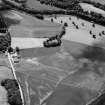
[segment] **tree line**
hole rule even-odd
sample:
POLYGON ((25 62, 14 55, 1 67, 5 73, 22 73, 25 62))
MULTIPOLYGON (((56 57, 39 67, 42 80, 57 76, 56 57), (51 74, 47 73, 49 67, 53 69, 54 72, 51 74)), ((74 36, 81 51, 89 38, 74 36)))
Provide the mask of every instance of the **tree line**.
POLYGON ((36 17, 40 19, 44 19, 43 15, 48 15, 57 14, 70 15, 74 15, 79 17, 88 21, 91 21, 101 25, 105 26, 105 16, 104 18, 101 14, 97 13, 91 11, 90 14, 88 11, 84 11, 78 3, 79 3, 79 0, 70 0, 68 4, 68 0, 37 0, 40 1, 42 3, 43 3, 54 6, 55 6, 63 9, 59 10, 55 11, 57 10, 43 10, 43 11, 31 9, 32 8, 27 7, 23 8, 25 7, 21 7, 14 4, 12 4, 8 1, 4 0, 4 3, 10 6, 12 10, 13 9, 16 9, 20 11, 25 12, 36 17), (61 10, 64 9, 66 10, 61 10))

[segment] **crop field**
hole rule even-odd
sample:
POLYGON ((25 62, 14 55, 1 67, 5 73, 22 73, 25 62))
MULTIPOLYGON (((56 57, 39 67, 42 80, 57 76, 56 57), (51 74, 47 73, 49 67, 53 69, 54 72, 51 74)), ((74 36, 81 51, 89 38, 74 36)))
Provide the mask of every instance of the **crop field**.
MULTIPOLYGON (((104 77, 104 72, 105 64, 103 63, 105 60, 105 56, 103 55, 105 51, 100 48, 96 48, 92 47, 92 43, 101 38, 99 35, 104 29, 102 26, 95 24, 95 28, 92 27, 93 23, 82 20, 75 17, 70 16, 71 20, 69 20, 69 16, 66 17, 66 18, 58 16, 57 20, 53 18, 54 20, 54 25, 56 23, 61 25, 61 21, 66 22, 68 23, 68 27, 66 29, 66 33, 62 40, 62 44, 61 47, 51 48, 40 48, 38 47, 34 48, 22 49, 20 53, 21 53, 22 58, 20 63, 16 65, 15 66, 17 75, 19 79, 23 85, 25 97, 25 99, 27 103, 26 105, 33 105, 34 102, 36 105, 40 104, 42 102, 47 105, 51 105, 52 103, 55 105, 59 105, 61 104, 61 98, 65 99, 63 100, 62 101, 63 105, 70 103, 77 105, 77 103, 81 105, 81 104, 85 104, 93 98, 97 96, 99 91, 104 88, 104 82, 103 82, 105 75, 104 77), (92 35, 89 34, 90 29, 97 37, 97 39, 93 39, 92 35), (75 29, 77 28, 71 23, 74 22, 77 26, 78 24, 79 29, 75 29), (83 28, 82 23, 84 23, 84 27, 83 28), (61 93, 64 91, 65 94, 61 93), (97 66, 97 69, 94 67, 97 66), (73 95, 73 97, 70 96, 73 95), (70 98, 67 97, 69 96, 70 98), (81 96, 82 98, 79 97, 81 96)), ((45 21, 51 21, 52 16, 48 19, 44 20, 45 21)))
MULTIPOLYGON (((32 61, 31 63, 30 59, 26 64, 25 61, 21 64, 16 66, 17 72, 20 72, 20 77, 22 72, 23 76, 24 75, 23 77, 25 77, 24 81, 26 81, 29 87, 28 88, 28 92, 29 92, 33 95, 31 95, 27 97, 31 97, 29 103, 30 101, 30 105, 32 104, 31 102, 34 102, 35 104, 39 104, 42 99, 44 104, 51 105, 52 103, 55 105, 59 105, 61 104, 61 100, 59 99, 63 98, 64 100, 62 101, 63 105, 70 103, 77 105, 77 103, 81 105, 81 104, 85 104, 89 101, 96 96, 97 96, 99 91, 104 88, 104 84, 103 80, 105 76, 105 72, 104 71, 105 65, 103 62, 105 61, 104 50, 100 48, 96 48, 91 45, 88 38, 92 39, 92 42, 97 42, 93 38, 89 33, 90 29, 97 36, 97 40, 102 38, 98 36, 101 31, 105 28, 99 25, 95 24, 95 28, 91 27, 93 23, 78 19, 78 22, 76 17, 72 17, 72 18, 71 22, 68 17, 66 18, 62 17, 58 17, 57 20, 58 21, 54 20, 54 21, 60 23, 62 19, 63 21, 64 22, 62 23, 67 22, 70 28, 71 33, 66 33, 62 40, 62 46, 57 49, 58 48, 36 48, 26 49, 21 52, 21 56, 23 53, 23 55, 26 61, 29 57, 32 61), (83 41, 82 43, 75 40, 76 41, 70 40, 73 38, 71 34, 80 36, 79 35, 80 33, 84 35, 84 37, 79 37, 81 38, 85 38, 85 41, 82 39, 83 41), (72 21, 74 21, 79 27, 79 29, 76 29, 74 25, 72 25, 72 21), (74 97, 69 99, 67 97, 69 96, 70 98, 71 94, 75 96, 74 97), (81 23, 84 23, 85 27, 82 27, 81 23), (88 36, 90 37, 85 37, 85 36, 86 31, 88 36), (85 43, 87 38, 88 43, 85 43), (79 93, 82 88, 81 94, 79 93), (64 90, 65 94, 62 93, 64 90), (82 32, 79 33, 78 30, 82 32), (82 98, 80 99, 80 94, 82 98), (29 56, 29 55, 33 55, 34 56, 29 56), (97 69, 94 67, 97 66, 97 69), (70 90, 66 90, 68 89, 67 86, 70 90), (71 93, 71 90, 72 90, 73 93, 71 93), (36 58, 35 62, 34 58, 36 58), (101 68, 101 72, 100 70, 99 68, 101 68), (79 91, 79 87, 81 88, 79 91), (55 90, 53 93, 53 89, 55 90), (51 96, 48 94, 52 94, 51 96), (54 87, 57 86, 57 88, 54 87), (71 101, 74 100, 76 101, 71 101)), ((49 18, 49 22, 50 20, 52 18, 49 18)), ((78 37, 74 37, 77 38, 78 40, 78 37)))
POLYGON ((44 99, 45 95, 46 96, 53 91, 56 85, 59 80, 59 79, 64 78, 66 74, 65 73, 64 71, 60 71, 55 68, 50 68, 44 65, 40 64, 40 66, 37 66, 36 64, 28 62, 29 61, 22 61, 21 64, 17 65, 16 65, 15 69, 16 67, 16 73, 19 79, 21 80, 22 84, 24 84, 23 87, 24 85, 25 89, 29 89, 24 92, 25 93, 27 94, 25 95, 30 94, 30 95, 25 98, 29 97, 28 98, 28 102, 30 102, 30 105, 34 104, 32 103, 33 101, 35 105, 36 104, 39 104, 40 101, 44 99))
MULTIPOLYGON (((17 75, 23 85, 25 89, 24 88, 25 99, 27 103, 26 105, 35 103, 35 105, 39 104, 42 102, 48 104, 46 105, 51 105, 52 103, 55 105, 60 105, 61 103, 60 98, 65 97, 62 103, 71 103, 75 105, 78 103, 81 105, 86 103, 96 96, 97 96, 99 90, 100 91, 104 86, 103 82, 104 76, 104 63, 98 63, 100 62, 104 62, 105 60, 104 54, 105 50, 103 50, 100 48, 96 48, 92 47, 92 43, 97 41, 102 38, 98 35, 105 29, 102 26, 95 24, 95 28, 92 27, 93 23, 92 22, 88 22, 77 18, 77 17, 68 16, 64 18, 63 16, 58 16, 57 19, 54 19, 54 24, 60 24, 61 27, 61 20, 63 21, 62 25, 66 22, 68 23, 68 27, 66 29, 66 33, 62 40, 62 44, 61 47, 51 48, 40 48, 38 47, 34 48, 22 49, 20 53, 23 59, 21 60, 20 64, 15 65, 17 75), (93 39, 92 35, 89 34, 90 30, 97 36, 97 39, 93 39), (74 22, 77 26, 78 24, 79 29, 75 29, 77 28, 71 23, 74 22), (67 96, 71 97, 72 94, 74 95, 74 98, 72 98, 68 99, 67 96), (78 92, 80 91, 79 87, 82 88, 81 94, 78 92), (61 91, 65 91, 66 92, 63 96, 61 91), (97 69, 93 68, 97 65, 97 69), (101 72, 99 69, 101 66, 101 72), (80 100, 80 94, 82 98, 80 100), (84 22, 84 26, 82 26, 83 24, 84 22), (68 86, 70 90, 68 90, 68 86), (71 20, 68 19, 71 18, 71 20), (93 79, 96 78, 98 79, 93 79), (52 91, 55 90, 54 92, 52 91), (66 90, 68 91, 67 93, 66 90), (73 94, 71 91, 72 90, 73 94), (51 96, 49 95, 52 94, 51 96), (76 101, 71 101, 74 100, 76 101)), ((47 22, 50 21, 52 17, 48 17, 43 20, 47 22)), ((104 34, 102 37, 104 38, 104 34)))
POLYGON ((86 90, 86 89, 73 86, 64 85, 60 84, 56 89, 51 96, 50 95, 47 101, 46 99, 43 103, 43 104, 50 105, 53 103, 53 105, 61 105, 59 104, 66 105, 70 104, 75 105, 79 105, 86 104, 86 102, 87 102, 91 99, 96 96, 96 93, 90 90, 86 90))
POLYGON ((47 49, 49 48, 45 48, 41 47, 43 48, 38 47, 40 48, 36 47, 38 48, 31 48, 25 49, 21 49, 21 52, 20 52, 23 58, 28 58, 26 57, 31 58, 38 57, 51 55, 54 54, 60 50, 60 48, 59 47, 53 48, 47 49))
MULTIPOLYGON (((58 100, 62 93, 61 91, 66 91, 66 87, 68 87, 70 88, 70 91, 67 91, 69 92, 64 94, 61 96, 66 97, 66 98, 62 103, 68 102, 70 101, 66 100, 68 96, 69 95, 71 94, 71 88, 70 87, 75 86, 72 88, 79 94, 75 94, 73 99, 80 101, 78 103, 80 104, 82 101, 80 100, 84 100, 84 104, 85 103, 93 97, 93 98, 98 94, 97 92, 102 88, 104 84, 101 83, 104 83, 100 80, 104 79, 104 68, 105 64, 101 63, 98 64, 98 62, 93 63, 93 62, 89 60, 84 58, 79 59, 75 59, 63 49, 63 51, 62 53, 58 52, 55 54, 48 56, 37 57, 36 61, 40 63, 38 65, 35 63, 33 58, 33 63, 30 62, 25 60, 26 61, 22 60, 22 61, 20 64, 16 65, 16 70, 19 78, 21 78, 21 83, 22 81, 25 82, 21 84, 24 84, 26 81, 28 84, 28 91, 29 91, 31 95, 27 97, 32 97, 34 98, 29 98, 30 100, 30 102, 35 102, 33 103, 38 104, 42 99, 48 95, 46 94, 53 92, 53 89, 55 89, 56 84, 59 83, 59 80, 62 80, 61 84, 63 85, 58 85, 56 89, 52 95, 45 101, 44 102, 48 104, 48 105, 54 102, 57 102, 53 104, 55 105, 58 104, 62 101, 58 100), (78 95, 80 94, 77 92, 79 92, 78 88, 81 86, 83 94, 81 95, 86 99, 80 99, 78 95), (101 66, 103 71, 99 71, 99 69, 101 66), (54 98, 53 94, 56 94, 56 98, 54 98), (96 69, 93 67, 97 65, 97 69, 96 69), (85 97, 89 94, 89 98, 85 97), (86 63, 87 67, 86 69, 85 65, 86 63), (94 78, 97 78, 97 80, 94 80, 94 78), (94 82, 94 85, 90 85, 93 84, 94 82), (91 80, 91 82, 88 81, 91 80), (87 93, 84 93, 85 91, 87 93), (92 66, 93 68, 90 67, 92 66), (93 71, 90 70, 92 69, 93 71), (22 78, 21 76, 22 74, 22 78), (64 78, 66 79, 63 79, 64 78), (75 90, 74 88, 75 87, 75 90), (84 92, 83 91, 84 89, 84 92)), ((76 105, 77 101, 72 102, 76 105)), ((68 48, 70 44, 69 42, 68 46, 68 48)), ((71 98, 68 100, 72 100, 71 98)), ((26 93, 28 94, 29 93, 25 92, 26 93)), ((73 95, 74 93, 74 92, 72 93, 73 95)), ((74 47, 76 47, 75 45, 74 47)), ((31 103, 30 105, 32 105, 31 103)))
POLYGON ((7 91, 5 90, 6 89, 1 86, 0 87, 0 104, 3 105, 8 105, 7 100, 8 102, 7 97, 7 91))
POLYGON ((10 68, 9 69, 10 65, 9 67, 9 61, 4 57, 0 56, 1 60, 0 58, 0 81, 3 79, 8 78, 12 79, 13 77, 13 75, 10 68))
MULTIPOLYGON (((3 80, 8 78, 9 79, 14 79, 14 78, 9 65, 9 61, 7 60, 8 59, 0 55, 0 82, 3 80)), ((0 85, 0 105, 8 105, 7 100, 8 102, 7 96, 7 92, 5 88, 1 86, 1 83, 0 85)))

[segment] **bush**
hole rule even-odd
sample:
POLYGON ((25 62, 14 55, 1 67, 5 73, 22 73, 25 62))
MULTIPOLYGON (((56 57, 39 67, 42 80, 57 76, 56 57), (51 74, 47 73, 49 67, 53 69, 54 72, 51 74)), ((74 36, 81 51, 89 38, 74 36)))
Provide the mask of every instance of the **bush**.
POLYGON ((51 22, 53 22, 53 18, 51 18, 51 22))
POLYGON ((92 27, 96 28, 95 27, 95 24, 93 23, 92 27))
POLYGON ((1 86, 2 86, 7 90, 8 98, 8 103, 11 105, 22 105, 22 101, 21 98, 18 84, 16 80, 10 79, 6 79, 1 81, 1 86))
POLYGON ((16 89, 17 90, 13 89, 9 89, 8 92, 8 103, 11 105, 22 105, 22 102, 20 96, 20 91, 16 89))
POLYGON ((44 19, 43 15, 39 15, 41 14, 34 16, 39 19, 44 20, 44 19))
POLYGON ((69 25, 65 22, 64 25, 66 27, 69 25))

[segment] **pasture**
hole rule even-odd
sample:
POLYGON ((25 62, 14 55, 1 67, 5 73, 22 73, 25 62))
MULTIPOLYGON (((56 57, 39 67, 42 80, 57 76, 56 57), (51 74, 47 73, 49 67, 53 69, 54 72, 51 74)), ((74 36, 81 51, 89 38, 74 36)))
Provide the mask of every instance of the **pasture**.
POLYGON ((60 24, 54 23, 49 22, 44 20, 40 20, 34 17, 27 14, 23 13, 13 10, 9 11, 6 11, 2 13, 4 15, 5 19, 6 22, 9 23, 9 30, 11 34, 12 37, 29 37, 33 38, 37 37, 41 38, 39 37, 48 37, 53 36, 57 34, 62 30, 62 26, 60 24))
POLYGON ((46 17, 45 20, 51 21, 52 18, 53 20, 53 22, 61 24, 67 23, 67 25, 68 25, 66 29, 66 33, 63 37, 63 39, 76 42, 79 43, 86 44, 91 46, 95 45, 93 44, 103 43, 103 46, 102 44, 101 45, 100 47, 104 47, 104 43, 102 42, 104 42, 105 36, 103 33, 105 30, 105 28, 103 26, 96 24, 95 23, 86 21, 75 16, 58 16, 57 18, 53 17, 46 17))

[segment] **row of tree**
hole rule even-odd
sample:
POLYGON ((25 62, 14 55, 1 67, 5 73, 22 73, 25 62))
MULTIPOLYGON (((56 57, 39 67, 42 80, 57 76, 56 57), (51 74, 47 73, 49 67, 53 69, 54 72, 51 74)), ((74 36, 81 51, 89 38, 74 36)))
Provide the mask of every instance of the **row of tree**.
POLYGON ((80 2, 77 1, 79 0, 67 0, 69 1, 65 0, 37 0, 40 1, 41 4, 44 4, 54 6, 65 9, 72 9, 74 6, 75 5, 80 2))
POLYGON ((31 9, 27 7, 26 8, 20 7, 14 4, 12 4, 9 2, 5 0, 4 1, 5 3, 11 6, 11 8, 14 8, 21 11, 25 12, 34 16, 35 16, 40 19, 44 19, 43 16, 44 15, 60 14, 73 15, 74 15, 89 21, 93 21, 94 22, 105 26, 105 16, 104 18, 101 14, 93 12, 89 13, 88 11, 84 11, 78 3, 78 1, 76 0, 70 0, 69 4, 67 1, 68 0, 64 0, 62 3, 61 0, 38 0, 40 1, 47 2, 50 6, 52 2, 53 6, 59 7, 67 10, 61 10, 55 11, 57 10, 53 11, 55 10, 46 10, 40 11, 31 9))
POLYGON ((87 3, 93 5, 98 8, 105 10, 105 5, 101 3, 90 0, 37 0, 41 2, 40 3, 48 5, 56 6, 60 8, 67 9, 71 9, 79 3, 83 2, 81 3, 87 3))
MULTIPOLYGON (((75 15, 79 17, 88 21, 92 21, 98 24, 104 25, 105 27, 105 17, 98 13, 92 12, 91 10, 90 14, 88 11, 84 11, 79 4, 80 2, 89 3, 97 7, 102 8, 103 7, 104 9, 104 6, 98 3, 92 2, 93 1, 79 0, 37 0, 40 1, 42 3, 44 3, 48 5, 52 5, 56 7, 63 8, 61 9, 65 9, 68 11, 64 12, 65 11, 62 12, 61 10, 61 15, 62 13, 65 14, 70 15, 68 14, 73 15, 75 15)), ((58 13, 59 14, 57 11, 54 11, 55 15, 56 14, 58 13)), ((50 11, 46 12, 49 14, 52 12, 50 11)))
POLYGON ((78 10, 80 11, 77 10, 77 11, 72 10, 74 11, 68 11, 67 14, 74 15, 79 17, 90 22, 96 23, 101 25, 105 26, 105 16, 104 18, 101 14, 97 13, 91 11, 90 13, 87 11, 80 10, 82 11, 78 10))
POLYGON ((2 16, 0 16, 0 52, 5 52, 7 49, 11 44, 11 36, 9 32, 8 31, 8 27, 5 22, 2 16))

